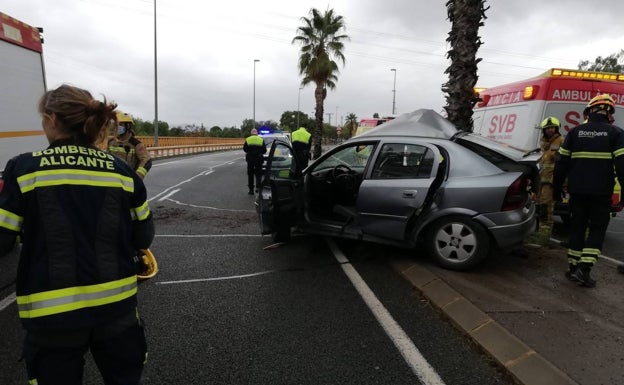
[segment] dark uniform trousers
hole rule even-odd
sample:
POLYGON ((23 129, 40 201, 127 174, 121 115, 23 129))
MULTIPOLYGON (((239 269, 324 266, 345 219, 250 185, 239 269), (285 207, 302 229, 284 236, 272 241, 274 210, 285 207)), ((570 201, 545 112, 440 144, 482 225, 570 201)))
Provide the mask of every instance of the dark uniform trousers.
MULTIPOLYGON (((569 246, 570 250, 582 251, 586 249, 600 250, 602 246, 610 219, 611 195, 599 195, 571 194, 569 203, 571 215, 569 246)), ((593 265, 598 255, 583 253, 582 257, 569 255, 569 257, 577 261, 583 258, 583 262, 593 265), (586 257, 590 259, 585 261, 586 257)))
POLYGON ((262 170, 263 161, 264 161, 262 156, 258 157, 260 158, 251 159, 247 161, 247 165, 248 187, 251 192, 254 188, 254 180, 256 188, 260 187, 262 175, 263 171, 262 170))
POLYGON ((141 377, 147 354, 146 340, 142 321, 138 321, 134 312, 127 316, 103 326, 88 329, 28 331, 24 343, 23 358, 26 362, 29 381, 38 385, 83 385, 84 355, 90 350, 94 360, 103 378, 106 385, 136 385, 141 384, 141 377))

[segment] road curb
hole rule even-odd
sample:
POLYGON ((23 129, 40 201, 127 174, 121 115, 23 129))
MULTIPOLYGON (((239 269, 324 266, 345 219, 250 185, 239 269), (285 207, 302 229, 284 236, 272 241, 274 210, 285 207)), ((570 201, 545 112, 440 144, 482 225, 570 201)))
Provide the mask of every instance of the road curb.
POLYGON ((455 326, 466 334, 490 356, 521 385, 579 385, 566 374, 500 325, 483 311, 478 308, 436 275, 424 267, 409 260, 399 260, 392 262, 393 269, 398 272, 417 290, 445 315, 455 326))

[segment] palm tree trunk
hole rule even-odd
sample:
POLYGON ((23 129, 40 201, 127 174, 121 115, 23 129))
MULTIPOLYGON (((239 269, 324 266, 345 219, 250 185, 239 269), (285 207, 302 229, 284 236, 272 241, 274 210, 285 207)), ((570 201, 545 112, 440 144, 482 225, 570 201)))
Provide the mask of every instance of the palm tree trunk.
POLYGON ((315 116, 315 128, 313 134, 312 140, 313 146, 313 159, 317 159, 321 156, 322 150, 321 144, 322 144, 323 123, 324 105, 324 88, 322 84, 317 84, 315 91, 315 99, 316 103, 315 116))

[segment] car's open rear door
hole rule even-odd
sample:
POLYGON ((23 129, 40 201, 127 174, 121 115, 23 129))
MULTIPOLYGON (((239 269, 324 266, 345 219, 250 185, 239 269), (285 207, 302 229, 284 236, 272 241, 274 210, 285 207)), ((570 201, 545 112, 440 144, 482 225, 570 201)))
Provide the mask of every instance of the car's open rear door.
POLYGON ((293 150, 288 144, 280 140, 275 140, 270 149, 264 174, 256 202, 256 207, 259 218, 261 234, 272 234, 275 241, 287 240, 290 236, 290 228, 296 224, 300 194, 302 183, 301 177, 297 171, 297 165, 293 150))

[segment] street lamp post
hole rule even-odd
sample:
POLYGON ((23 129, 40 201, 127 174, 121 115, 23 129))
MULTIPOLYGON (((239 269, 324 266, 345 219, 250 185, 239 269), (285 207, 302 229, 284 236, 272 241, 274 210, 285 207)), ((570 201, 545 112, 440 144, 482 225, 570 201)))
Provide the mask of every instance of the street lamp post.
POLYGON ((392 111, 392 115, 396 114, 395 113, 395 105, 396 87, 396 71, 398 71, 394 68, 392 68, 391 71, 394 72, 394 77, 393 90, 393 94, 392 111))
POLYGON ((156 0, 154 0, 154 101, 155 105, 154 126, 154 146, 158 148, 158 82, 157 59, 157 13, 156 0))
POLYGON ((297 130, 300 126, 299 123, 299 119, 300 111, 299 113, 300 107, 300 93, 303 88, 304 87, 299 87, 298 96, 297 113, 297 124, 296 128, 297 130))
POLYGON ((254 59, 253 81, 253 127, 254 129, 256 124, 255 111, 255 99, 256 79, 256 63, 260 61, 259 59, 254 59))

